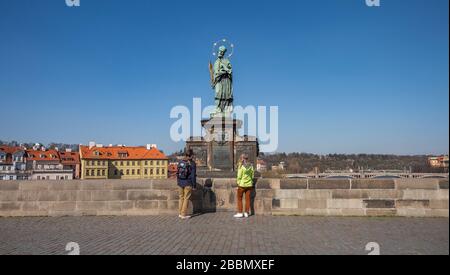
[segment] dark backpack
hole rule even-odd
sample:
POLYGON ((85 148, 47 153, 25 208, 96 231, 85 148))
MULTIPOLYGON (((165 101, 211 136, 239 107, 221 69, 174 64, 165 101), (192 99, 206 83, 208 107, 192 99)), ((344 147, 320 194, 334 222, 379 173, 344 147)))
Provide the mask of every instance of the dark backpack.
POLYGON ((189 163, 185 161, 181 161, 178 163, 177 172, 178 179, 185 180, 187 180, 189 177, 191 171, 189 163))

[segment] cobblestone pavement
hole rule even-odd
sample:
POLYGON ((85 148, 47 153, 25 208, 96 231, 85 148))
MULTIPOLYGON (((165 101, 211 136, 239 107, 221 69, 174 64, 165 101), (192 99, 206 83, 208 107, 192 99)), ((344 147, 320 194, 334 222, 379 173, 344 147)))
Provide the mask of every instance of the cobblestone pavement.
POLYGON ((198 216, 190 220, 184 221, 172 216, 124 217, 70 217, 48 218, 0 218, 0 254, 67 254, 65 247, 68 242, 78 242, 81 254, 171 254, 182 255, 199 254, 218 255, 267 254, 367 254, 365 247, 368 242, 377 242, 380 246, 381 254, 449 254, 449 219, 377 218, 290 217, 254 216, 244 220, 234 220, 231 213, 212 213, 198 216))

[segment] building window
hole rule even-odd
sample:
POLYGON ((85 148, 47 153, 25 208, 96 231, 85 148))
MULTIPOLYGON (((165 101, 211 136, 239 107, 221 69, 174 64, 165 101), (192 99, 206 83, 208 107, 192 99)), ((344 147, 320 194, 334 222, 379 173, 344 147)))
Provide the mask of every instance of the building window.
POLYGON ((160 171, 158 167, 156 170, 156 174, 159 175, 160 173, 160 171))
POLYGON ((120 175, 124 175, 124 173, 122 169, 120 171, 120 175))
POLYGON ((41 180, 41 177, 39 176, 37 176, 37 180, 41 180))
POLYGON ((150 165, 153 166, 153 161, 154 160, 150 161, 150 165))
POLYGON ((118 174, 118 170, 116 168, 114 171, 114 175, 117 176, 118 174))
POLYGON ((86 170, 86 176, 90 176, 89 170, 86 170))
POLYGON ((148 161, 145 161, 145 166, 149 165, 148 164, 148 161))
POLYGON ((137 174, 140 175, 140 169, 137 169, 137 174))
POLYGON ((106 170, 102 170, 102 176, 105 176, 106 174, 106 170))
POLYGON ((147 175, 148 173, 148 169, 144 169, 144 174, 147 175))
POLYGON ((128 168, 126 171, 126 175, 129 175, 130 174, 130 170, 128 168))
POLYGON ((165 175, 165 170, 164 167, 161 171, 162 175, 165 175))
POLYGON ((66 174, 65 179, 68 180, 68 176, 66 174))
POLYGON ((97 170, 97 176, 100 176, 100 170, 97 170))
POLYGON ((156 164, 158 167, 160 165, 160 161, 157 161, 156 164))
POLYGON ((132 169, 132 175, 135 175, 135 169, 132 169))
POLYGON ((150 175, 153 175, 154 173, 153 169, 150 169, 150 175))
POLYGON ((123 166, 124 164, 123 160, 122 162, 121 160, 120 165, 123 166))

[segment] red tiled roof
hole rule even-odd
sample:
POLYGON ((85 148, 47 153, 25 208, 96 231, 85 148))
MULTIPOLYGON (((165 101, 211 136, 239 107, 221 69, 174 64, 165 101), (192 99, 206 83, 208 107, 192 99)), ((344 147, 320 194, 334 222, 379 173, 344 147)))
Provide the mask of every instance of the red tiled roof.
POLYGON ((80 159, 79 152, 59 152, 59 156, 62 164, 65 165, 73 165, 80 164, 80 159))
POLYGON ((146 160, 144 159, 153 160, 167 160, 168 158, 162 152, 155 148, 149 150, 145 147, 94 147, 90 148, 87 146, 80 146, 81 159, 98 159, 117 160, 121 159, 130 160, 146 160), (118 156, 123 154, 127 157, 118 156))
POLYGON ((54 150, 49 150, 45 151, 39 150, 26 150, 28 156, 27 160, 32 161, 60 161, 60 157, 59 156, 58 151, 54 150))
POLYGON ((20 151, 25 151, 24 149, 20 147, 16 147, 3 145, 1 146, 0 147, 0 152, 4 152, 6 154, 6 158, 4 162, 1 163, 4 164, 11 165, 13 164, 13 160, 12 155, 17 152, 20 151))
POLYGON ((15 147, 3 145, 1 146, 0 147, 0 151, 5 152, 7 154, 13 154, 17 152, 18 151, 22 151, 20 150, 24 151, 24 149, 20 147, 15 147))
POLYGON ((168 165, 168 171, 171 172, 177 172, 178 168, 178 165, 174 163, 172 163, 168 165))

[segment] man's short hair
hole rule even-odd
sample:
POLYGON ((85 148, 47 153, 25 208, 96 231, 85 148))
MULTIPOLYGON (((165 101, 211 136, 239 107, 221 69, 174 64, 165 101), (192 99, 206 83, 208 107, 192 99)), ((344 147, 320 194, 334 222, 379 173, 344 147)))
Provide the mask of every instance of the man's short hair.
POLYGON ((192 158, 194 154, 193 155, 193 150, 191 149, 187 150, 185 153, 185 157, 190 158, 192 158))

